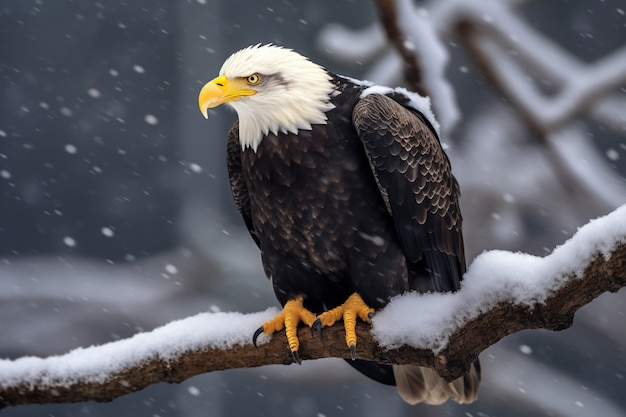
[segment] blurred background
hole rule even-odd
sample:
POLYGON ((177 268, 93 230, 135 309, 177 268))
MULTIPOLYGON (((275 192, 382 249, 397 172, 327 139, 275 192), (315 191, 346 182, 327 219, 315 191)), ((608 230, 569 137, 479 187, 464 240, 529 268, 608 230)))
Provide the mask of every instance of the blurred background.
MULTIPOLYGON (((401 60, 385 37, 374 2, 350 0, 321 0, 313 2, 241 0, 19 1, 0 1, 0 358, 60 354, 76 347, 108 342, 204 311, 258 311, 277 304, 262 271, 260 257, 231 200, 225 164, 225 136, 236 115, 223 107, 212 111, 207 122, 197 109, 197 91, 214 76, 229 53, 251 44, 270 42, 291 47, 335 72, 388 85, 404 85, 401 60)), ((626 10, 623 1, 400 1, 407 43, 427 70, 425 79, 461 189, 468 261, 486 249, 517 250, 544 256, 574 233, 578 227, 626 202, 626 10)), ((218 372, 199 376, 178 385, 160 384, 105 404, 88 403, 20 407, 3 410, 7 417, 54 416, 361 416, 626 416, 626 292, 601 296, 578 313, 572 328, 562 332, 526 331, 508 337, 481 354, 484 382, 479 400, 472 405, 406 406, 394 390, 367 380, 339 360, 321 360, 298 365, 218 372)))

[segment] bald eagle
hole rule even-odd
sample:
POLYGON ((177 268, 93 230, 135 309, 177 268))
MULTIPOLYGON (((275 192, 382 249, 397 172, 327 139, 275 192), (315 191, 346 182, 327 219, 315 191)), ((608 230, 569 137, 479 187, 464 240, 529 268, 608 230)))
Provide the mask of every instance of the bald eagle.
POLYGON ((438 138, 438 125, 431 113, 427 99, 402 89, 380 87, 332 73, 292 50, 270 44, 251 46, 234 53, 224 63, 217 77, 204 85, 199 94, 199 108, 206 118, 210 109, 226 103, 237 112, 238 120, 228 132, 227 162, 233 198, 253 239, 260 249, 264 270, 283 309, 276 318, 262 324, 254 339, 262 332, 270 334, 285 328, 289 348, 297 362, 299 343, 295 330, 300 322, 319 330, 342 319, 353 361, 349 361, 357 370, 382 383, 396 385, 403 399, 412 404, 420 402, 439 404, 450 398, 463 404, 475 400, 480 382, 480 368, 477 359, 467 374, 448 384, 431 369, 413 365, 389 366, 355 359, 356 342, 355 325, 357 317, 369 322, 375 310, 383 308, 392 297, 411 291, 456 291, 466 267, 458 199, 459 188, 438 138))

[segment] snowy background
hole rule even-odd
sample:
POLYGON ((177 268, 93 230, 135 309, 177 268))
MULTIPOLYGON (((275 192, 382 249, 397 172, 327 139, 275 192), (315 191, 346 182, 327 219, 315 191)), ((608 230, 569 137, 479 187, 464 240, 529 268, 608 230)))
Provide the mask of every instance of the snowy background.
MULTIPOLYGON (((209 0, 108 2, 26 1, 0 3, 0 357, 60 354, 76 347, 116 340, 204 311, 261 311, 276 303, 261 269, 259 256, 232 204, 225 167, 225 134, 236 115, 223 109, 212 110, 206 122, 197 109, 197 94, 231 52, 249 44, 272 42, 292 47, 336 72, 389 85, 402 84, 399 60, 378 28, 374 4, 355 1, 278 2, 209 0)), ((626 202, 626 7, 619 1, 469 1, 441 0, 435 3, 398 1, 405 9, 402 22, 410 35, 431 39, 427 81, 461 189, 468 261, 485 249, 519 250, 542 257, 573 234, 578 227, 626 202), (465 19, 480 28, 478 43, 505 88, 497 90, 474 61, 454 25, 465 19), (529 130, 529 119, 542 129, 529 130)), ((2 412, 8 416, 256 416, 457 416, 621 416, 626 414, 626 293, 600 297, 577 315, 573 328, 563 332, 529 331, 509 337, 482 354, 484 381, 480 399, 470 406, 409 407, 392 390, 365 379, 339 360, 315 361, 304 365, 218 372, 193 378, 180 385, 158 385, 109 403, 18 407, 2 412)), ((419 53, 423 44, 413 39, 408 44, 419 53)))

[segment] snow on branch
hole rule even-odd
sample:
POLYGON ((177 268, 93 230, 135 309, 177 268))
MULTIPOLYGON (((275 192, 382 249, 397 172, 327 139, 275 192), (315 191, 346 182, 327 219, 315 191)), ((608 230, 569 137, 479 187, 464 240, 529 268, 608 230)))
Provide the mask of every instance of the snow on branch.
MULTIPOLYGON (((409 0, 376 0, 382 26, 388 40, 401 57, 402 65, 396 65, 392 56, 384 55, 385 62, 376 67, 401 69, 410 89, 420 93, 429 92, 446 130, 451 130, 458 120, 459 116, 454 94, 445 78, 445 71, 449 56, 444 38, 457 31, 468 52, 488 79, 509 99, 522 114, 532 130, 544 133, 555 131, 580 115, 590 113, 594 119, 607 124, 619 134, 625 134, 623 112, 616 114, 615 99, 611 95, 626 83, 626 47, 621 48, 593 63, 586 63, 570 54, 517 15, 515 11, 525 0, 486 0, 482 2, 469 2, 462 0, 447 0, 428 2, 416 6, 409 0), (547 96, 528 79, 528 68, 537 71, 543 80, 558 88, 557 94, 547 96)), ((323 49, 334 56, 341 57, 349 56, 352 60, 369 61, 387 47, 380 36, 381 26, 377 23, 356 34, 336 25, 330 25, 321 32, 320 39, 323 49)))
POLYGON ((427 17, 414 8, 411 0, 375 0, 380 21, 360 31, 350 30, 339 24, 329 24, 320 31, 319 38, 319 46, 328 54, 338 61, 353 63, 355 61, 363 62, 376 60, 379 54, 383 54, 382 62, 369 74, 377 84, 394 85, 400 82, 399 78, 403 78, 408 89, 421 95, 430 97, 439 119, 446 131, 451 131, 460 118, 459 110, 452 86, 445 80, 445 70, 450 57, 442 41, 437 35, 436 30, 427 17), (388 42, 393 48, 386 52, 388 42), (396 73, 401 73, 403 77, 396 77, 396 73))
POLYGON ((621 48, 593 63, 583 63, 514 15, 509 7, 489 0, 490 18, 484 19, 484 12, 469 7, 455 17, 454 26, 464 46, 485 77, 503 95, 546 148, 546 154, 551 160, 555 174, 565 189, 574 197, 614 207, 615 200, 623 201, 624 189, 623 181, 608 168, 587 137, 583 142, 576 140, 586 133, 578 119, 588 114, 594 119, 622 135, 626 134, 626 121, 622 111, 624 100, 616 96, 616 92, 626 81, 626 47, 621 48), (529 76, 530 69, 539 73, 543 81, 557 89, 554 94, 544 93, 529 76), (581 152, 572 152, 585 147, 585 156, 580 158, 581 152), (593 185, 584 184, 593 178, 593 185))
MULTIPOLYGON (((521 330, 540 328, 559 330, 569 327, 577 310, 606 291, 615 292, 626 285, 626 204, 611 214, 586 224, 568 241, 543 258, 523 254, 500 251, 486 252, 475 259, 464 278, 463 288, 454 294, 407 294, 394 300, 374 317, 373 327, 359 322, 357 353, 358 358, 384 363, 397 364, 410 363, 433 367, 449 381, 464 373, 473 359, 486 348, 508 335, 521 330)), ((270 338, 265 336, 258 349, 251 345, 251 336, 258 325, 278 312, 274 308, 252 314, 228 313, 200 314, 127 339, 99 346, 80 348, 63 355, 44 358, 25 357, 14 360, 0 360, 0 407, 25 404, 94 401, 108 401, 159 382, 179 382, 198 374, 219 370, 278 364, 289 364, 293 361, 282 333, 270 338)), ((323 341, 313 337, 309 329, 301 328, 298 334, 301 341, 300 357, 304 360, 331 357, 349 358, 350 351, 346 348, 342 325, 338 324, 325 330, 323 341)))
POLYGON ((593 63, 583 63, 537 33, 512 15, 511 11, 501 5, 495 8, 498 18, 479 22, 477 17, 468 14, 457 20, 456 26, 471 55, 487 77, 513 104, 522 114, 532 129, 543 134, 557 130, 579 115, 591 110, 598 119, 610 119, 612 110, 609 106, 599 104, 626 82, 626 46, 593 63), (543 79, 559 87, 559 91, 553 95, 547 95, 532 83, 519 65, 519 61, 540 72, 543 79), (515 51, 516 59, 512 58, 511 50, 515 51))

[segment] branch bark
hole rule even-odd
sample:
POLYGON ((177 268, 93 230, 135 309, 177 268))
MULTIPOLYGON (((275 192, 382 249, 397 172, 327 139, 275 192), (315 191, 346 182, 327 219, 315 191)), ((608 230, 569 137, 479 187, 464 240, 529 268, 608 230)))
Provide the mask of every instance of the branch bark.
MULTIPOLYGON (((417 364, 434 368, 440 375, 448 380, 454 379, 466 372, 470 364, 481 352, 507 335, 526 329, 539 329, 561 330, 571 326, 575 312, 606 291, 615 292, 626 285, 626 242, 616 245, 608 259, 599 254, 587 265, 581 277, 571 276, 542 303, 531 307, 519 304, 501 303, 468 322, 452 334, 446 347, 440 352, 418 349, 407 346, 391 350, 384 350, 370 334, 368 325, 361 323, 357 325, 358 342, 357 358, 388 364, 417 364)), ((8 385, 0 379, 0 406, 89 401, 110 401, 122 395, 137 391, 159 382, 177 383, 196 375, 213 371, 235 368, 247 368, 273 364, 292 364, 293 360, 281 333, 272 337, 270 342, 255 348, 249 344, 225 350, 211 349, 187 351, 167 360, 156 356, 148 358, 127 369, 107 376, 105 382, 93 382, 93 376, 86 375, 81 379, 68 381, 59 376, 45 374, 8 385)), ((311 335, 310 329, 301 328, 298 333, 301 343, 300 358, 304 360, 332 357, 348 359, 351 355, 345 345, 343 329, 341 324, 325 329, 323 341, 311 335)))

